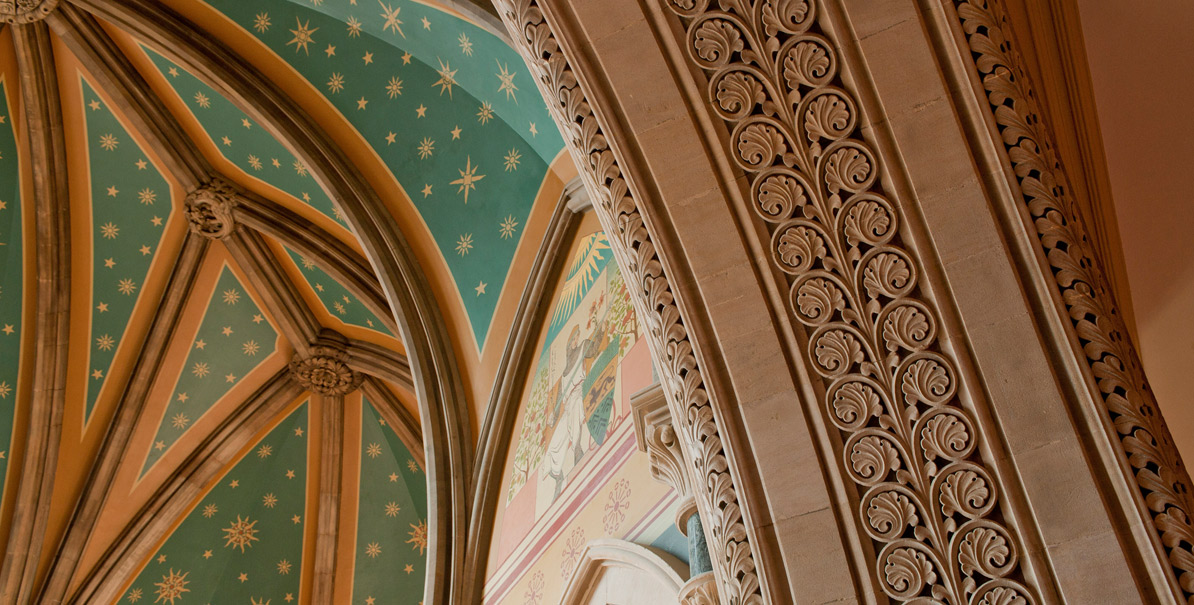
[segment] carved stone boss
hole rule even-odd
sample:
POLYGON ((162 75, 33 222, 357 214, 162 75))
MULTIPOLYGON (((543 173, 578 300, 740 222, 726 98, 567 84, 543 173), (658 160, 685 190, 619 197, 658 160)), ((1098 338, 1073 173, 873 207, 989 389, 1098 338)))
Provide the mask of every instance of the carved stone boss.
POLYGON ((0 22, 18 24, 29 23, 43 19, 58 6, 59 0, 0 0, 0 22))
POLYGON ((326 396, 343 396, 350 393, 361 385, 364 376, 349 367, 347 354, 342 347, 329 344, 317 344, 312 346, 310 354, 304 357, 297 357, 289 363, 289 369, 298 383, 308 390, 326 396))
POLYGON ((741 511, 734 477, 721 439, 720 431, 693 349, 668 280, 634 198, 602 130, 537 0, 494 0, 499 11, 536 80, 589 188, 600 196, 593 204, 631 288, 637 285, 636 309, 646 328, 646 337, 673 406, 674 429, 684 450, 688 476, 700 478, 693 490, 701 515, 721 596, 729 605, 755 605, 763 602, 754 549, 741 511))
POLYGON ((976 422, 957 397, 959 376, 953 355, 938 342, 938 306, 919 286, 918 253, 899 237, 900 211, 879 187, 880 159, 858 132, 859 108, 839 76, 839 58, 833 41, 818 27, 816 1, 738 0, 665 0, 684 25, 687 55, 708 76, 707 97, 712 110, 731 128, 729 156, 751 178, 750 203, 771 232, 770 259, 789 279, 788 311, 808 332, 807 364, 823 379, 823 414, 841 432, 841 463, 858 493, 860 524, 874 543, 877 584, 892 600, 982 604, 1038 602, 1018 566, 1021 547, 999 508, 998 481, 978 447, 981 438, 976 422))
POLYGON ((222 239, 232 234, 237 226, 233 216, 233 209, 236 205, 236 192, 233 186, 217 177, 191 192, 185 200, 185 209, 190 231, 208 239, 222 239))
POLYGON ((1194 493, 1190 478, 1158 408, 1153 392, 1147 386, 1137 354, 1126 337, 1127 331, 1087 237, 1060 162, 1045 131, 1022 64, 1011 43, 1006 22, 997 5, 983 0, 956 1, 957 12, 994 118, 1045 257, 1050 266, 1074 334, 1077 338, 1105 409, 1101 410, 1115 431, 1109 438, 1119 442, 1137 488, 1158 539, 1159 559, 1168 562, 1182 602, 1194 603, 1194 493))

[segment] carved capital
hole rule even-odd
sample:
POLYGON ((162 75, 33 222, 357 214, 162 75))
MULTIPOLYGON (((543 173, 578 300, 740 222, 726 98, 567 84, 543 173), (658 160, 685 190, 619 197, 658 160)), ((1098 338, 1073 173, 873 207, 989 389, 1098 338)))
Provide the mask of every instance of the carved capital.
POLYGON ((359 387, 363 380, 363 376, 348 365, 348 356, 343 347, 327 344, 319 344, 312 347, 310 355, 296 358, 290 362, 289 368, 293 376, 305 389, 327 396, 341 396, 346 395, 359 387))
POLYGON ((717 589, 713 572, 707 572, 693 577, 680 588, 679 595, 679 605, 719 605, 717 589))
POLYGON ((0 22, 6 23, 19 24, 29 23, 43 19, 57 7, 59 0, 0 0, 0 22))
MULTIPOLYGON (((673 426, 670 412, 661 385, 655 384, 633 395, 631 401, 636 438, 640 451, 647 452, 652 477, 670 486, 680 495, 688 501, 693 501, 688 477, 684 467, 684 460, 679 441, 673 426)), ((695 502, 691 510, 695 511, 695 502)))
POLYGON ((186 212, 190 230, 196 234, 209 239, 222 239, 233 233, 236 227, 232 212, 236 204, 235 189, 225 181, 217 178, 191 192, 185 200, 186 212))

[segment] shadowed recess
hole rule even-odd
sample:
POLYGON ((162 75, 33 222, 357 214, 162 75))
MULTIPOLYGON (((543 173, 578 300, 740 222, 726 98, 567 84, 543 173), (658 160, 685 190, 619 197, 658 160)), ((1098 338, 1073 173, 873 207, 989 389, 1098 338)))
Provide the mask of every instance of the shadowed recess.
POLYGON ((10 118, 6 84, 0 80, 0 327, 0 416, 0 491, 4 486, 8 468, 8 456, 12 439, 14 418, 18 397, 15 393, 20 370, 23 300, 23 241, 19 166, 16 144, 10 118))
POLYGON ((306 506, 308 407, 304 402, 237 462, 201 500, 146 564, 134 582, 122 595, 120 603, 148 602, 181 605, 192 603, 292 603, 299 599, 306 506))

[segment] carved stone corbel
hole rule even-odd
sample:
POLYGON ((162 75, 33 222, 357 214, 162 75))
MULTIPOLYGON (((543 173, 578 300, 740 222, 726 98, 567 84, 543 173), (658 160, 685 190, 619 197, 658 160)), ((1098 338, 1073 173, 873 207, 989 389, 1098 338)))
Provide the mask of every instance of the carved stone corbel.
POLYGON ((683 461, 683 457, 662 386, 657 383, 632 395, 631 402, 636 440, 639 450, 647 453, 652 477, 672 487, 682 499, 677 513, 676 524, 680 531, 687 535, 688 519, 698 511, 683 461))
POLYGON ((357 389, 363 381, 364 377, 348 365, 349 357, 343 339, 329 336, 325 332, 310 349, 310 354, 302 357, 297 356, 289 363, 289 368, 296 381, 306 389, 324 396, 344 396, 357 389))
POLYGON ((190 231, 200 236, 214 240, 226 238, 236 230, 237 224, 233 217, 233 209, 237 205, 235 187, 219 178, 213 178, 212 180, 189 193, 185 201, 186 214, 190 231))
POLYGON ((0 23, 22 24, 34 22, 43 19, 57 7, 59 0, 0 0, 0 23))
POLYGON ((719 605, 718 597, 714 574, 710 571, 695 576, 689 579, 681 588, 678 596, 680 605, 719 605))

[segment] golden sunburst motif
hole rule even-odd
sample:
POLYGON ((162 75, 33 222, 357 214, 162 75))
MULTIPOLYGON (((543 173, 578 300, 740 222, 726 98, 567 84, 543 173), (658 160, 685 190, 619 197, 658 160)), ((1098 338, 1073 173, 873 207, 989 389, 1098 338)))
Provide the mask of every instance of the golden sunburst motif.
POLYGON ((455 249, 457 253, 461 255, 462 257, 468 254, 473 247, 472 236, 471 232, 461 235, 458 239, 455 249))
POLYGON ((398 17, 401 7, 395 8, 390 7, 378 0, 383 12, 381 15, 385 20, 383 24, 383 32, 389 31, 393 31, 405 38, 400 26, 404 23, 398 17))
POLYGON ((209 108, 211 104, 209 99, 206 95, 201 92, 196 92, 193 98, 198 106, 202 108, 209 108))
POLYGON ((135 603, 139 601, 142 597, 143 593, 140 588, 133 588, 127 596, 128 601, 135 603))
POLYGON ((418 548, 420 555, 423 555, 427 544, 427 528, 426 521, 422 520, 417 524, 410 524, 411 530, 409 533, 409 539, 404 543, 412 544, 412 550, 418 548))
POLYGON ((277 565, 278 573, 286 576, 290 572, 292 565, 288 560, 284 559, 279 561, 277 565))
POLYGON ((96 339, 96 345, 100 350, 107 351, 111 350, 115 344, 115 339, 107 334, 105 334, 96 339))
POLYGON ((193 375, 201 378, 205 377, 210 374, 210 369, 209 365, 205 362, 199 362, 194 364, 192 371, 193 375))
POLYGON ((341 92, 344 88, 344 76, 338 72, 334 72, 326 84, 330 93, 335 94, 341 92))
POLYGON ((167 602, 172 605, 176 599, 181 599, 182 594, 190 591, 186 586, 189 582, 186 578, 189 572, 178 574, 171 568, 168 575, 162 575, 162 581, 154 584, 157 588, 157 598, 154 603, 167 602))
POLYGON ((250 597, 250 605, 270 605, 270 600, 264 599, 266 598, 257 599, 253 597, 250 597))
POLYGON ((264 459, 268 457, 272 454, 272 445, 262 445, 256 452, 260 459, 264 459))
POLYGON ((257 13, 254 20, 254 29, 260 33, 265 33, 272 24, 267 12, 257 13))
POLYGON ((276 496, 272 493, 267 493, 263 498, 263 506, 267 508, 274 508, 277 504, 278 500, 276 496))
POLYGON ((389 517, 396 517, 400 511, 400 506, 394 502, 390 502, 385 505, 385 515, 389 517))
POLYGON ((298 176, 307 176, 308 171, 304 164, 298 160, 293 161, 293 166, 298 176))
POLYGON ((346 314, 347 311, 345 306, 341 302, 337 301, 333 303, 333 307, 340 315, 346 314))
POLYGON ((516 171, 521 159, 521 153, 516 149, 512 148, 504 157, 505 171, 516 171))
POLYGON ((156 200, 156 192, 148 188, 145 188, 138 192, 138 196, 139 200, 142 204, 148 205, 152 205, 156 200))
POLYGON ((389 80, 386 87, 387 95, 392 99, 402 94, 403 82, 396 76, 392 76, 389 80))
POLYGON ((245 355, 254 356, 256 355, 260 348, 260 345, 253 340, 250 340, 242 344, 242 350, 245 355))
POLYGON ((406 463, 408 470, 412 472, 418 472, 419 468, 418 464, 412 459, 408 459, 406 463))
POLYGON ((301 263, 305 269, 312 269, 314 266, 314 262, 305 257, 301 257, 301 263))
POLYGON ((495 114, 491 103, 485 100, 479 108, 477 114, 479 122, 483 125, 493 118, 495 114))
POLYGON ((8 385, 6 381, 0 381, 0 398, 6 399, 8 395, 12 393, 12 386, 8 385))
POLYGON ((210 518, 218 512, 218 507, 214 504, 208 504, 204 507, 202 515, 206 518, 210 518))
POLYGON ((365 554, 371 558, 376 558, 381 552, 381 547, 379 543, 375 542, 370 542, 367 546, 365 550, 365 554))
POLYGON ((137 289, 137 286, 132 279, 121 279, 118 283, 118 291, 123 294, 130 295, 137 289))
POLYGON ((451 99, 453 87, 457 84, 455 80, 455 75, 457 71, 450 68, 450 62, 446 63, 437 57, 440 67, 436 70, 439 76, 438 80, 432 84, 432 87, 439 86, 441 97, 444 91, 448 92, 451 99))
POLYGON ((106 239, 114 239, 118 237, 119 233, 119 227, 112 222, 109 221, 100 227, 101 234, 106 239))
POLYGON ((348 34, 351 37, 359 37, 362 32, 362 23, 354 17, 350 16, 346 22, 348 34))
POLYGON ((517 103, 516 92, 518 89, 512 79, 518 74, 509 71, 507 66, 502 65, 500 61, 496 61, 499 68, 499 73, 495 74, 498 78, 500 82, 498 92, 505 92, 508 100, 512 99, 517 103))
POLYGON ((380 444, 376 443, 372 443, 367 446, 366 453, 370 458, 375 458, 381 454, 382 452, 380 444))
POLYGON ((500 224, 500 234, 502 239, 508 239, 514 236, 518 223, 512 215, 508 215, 500 224))
POLYGON ((314 42, 313 35, 320 28, 309 28, 309 19, 306 23, 302 23, 296 16, 296 29, 289 30, 295 37, 290 41, 286 45, 295 45, 296 54, 300 49, 304 52, 309 55, 308 45, 314 42))
POLYGON ((233 305, 239 301, 240 297, 240 293, 235 289, 230 289, 223 292, 223 301, 228 304, 233 305))
POLYGON ((243 554, 246 547, 252 547, 252 542, 260 540, 255 535, 260 531, 254 528, 258 521, 252 521, 247 517, 242 519, 241 515, 237 515, 237 520, 228 527, 222 530, 225 534, 224 538, 226 541, 225 547, 239 548, 243 554))
POLYGON ((111 151, 117 148, 119 143, 118 139, 112 134, 105 134, 100 137, 100 145, 104 150, 111 151))
POLYGON ((424 137, 418 146, 418 152, 420 159, 425 159, 433 155, 434 147, 434 142, 431 138, 424 137))
POLYGON ((190 420, 185 414, 180 412, 174 416, 171 421, 173 428, 178 429, 185 429, 188 424, 189 424, 190 420))
POLYGON ((464 202, 468 204, 468 194, 470 190, 476 190, 476 183, 485 178, 487 175, 480 175, 476 174, 479 166, 475 167, 471 165, 471 156, 466 157, 466 169, 457 169, 461 176, 457 179, 450 182, 450 184, 459 185, 458 193, 464 192, 464 202))
POLYGON ((262 169, 263 165, 261 161, 257 156, 250 154, 248 157, 248 163, 253 169, 258 171, 262 169))
POLYGON ((473 54, 473 45, 465 33, 461 33, 457 40, 461 49, 463 54, 471 57, 473 54))

